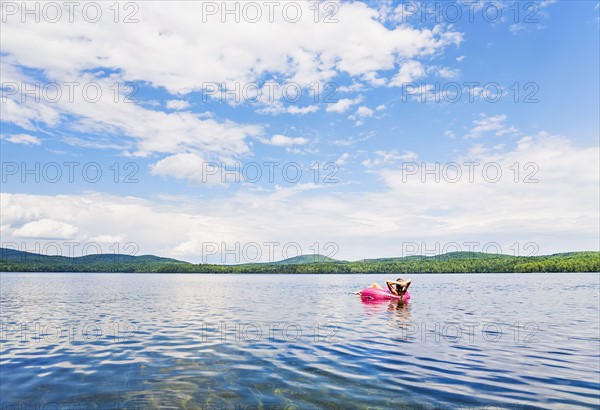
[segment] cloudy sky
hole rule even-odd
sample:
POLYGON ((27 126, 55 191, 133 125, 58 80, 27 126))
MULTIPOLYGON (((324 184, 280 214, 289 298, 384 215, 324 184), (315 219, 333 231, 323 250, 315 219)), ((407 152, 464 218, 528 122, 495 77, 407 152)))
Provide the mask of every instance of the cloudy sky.
POLYGON ((1 33, 1 228, 2 246, 76 256, 95 251, 162 255, 197 262, 241 262, 276 260, 299 253, 319 253, 346 260, 470 249, 523 255, 599 249, 599 2, 543 1, 499 4, 495 2, 417 3, 379 1, 235 3, 207 2, 37 3, 3 2, 1 33))

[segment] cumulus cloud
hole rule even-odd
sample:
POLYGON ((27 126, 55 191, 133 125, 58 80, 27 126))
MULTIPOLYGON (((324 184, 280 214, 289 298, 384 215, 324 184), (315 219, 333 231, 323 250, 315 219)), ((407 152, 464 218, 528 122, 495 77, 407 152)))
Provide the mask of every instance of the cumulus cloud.
POLYGON ((319 107, 315 105, 311 105, 303 107, 299 107, 295 106, 291 106, 287 107, 286 112, 292 114, 298 114, 302 115, 315 112, 319 110, 319 107))
POLYGON ((285 146, 300 145, 304 145, 309 141, 303 137, 290 137, 278 134, 277 135, 273 135, 270 139, 266 140, 262 140, 263 143, 276 146, 285 146))
POLYGON ((225 164, 221 162, 211 161, 207 160, 197 153, 182 153, 174 155, 168 156, 151 165, 150 170, 152 174, 165 177, 171 177, 187 180, 190 185, 207 185, 211 186, 220 185, 226 185, 221 176, 221 170, 225 164))
POLYGON ((68 223, 47 218, 37 220, 25 223, 18 229, 14 230, 13 235, 17 237, 30 238, 55 239, 70 239, 77 233, 78 229, 76 226, 68 223))
MULTIPOLYGON (((70 23, 66 18, 54 24, 44 20, 36 24, 22 24, 17 15, 3 23, 0 45, 3 53, 1 81, 31 86, 40 80, 24 73, 36 72, 47 81, 59 84, 79 83, 72 101, 45 102, 21 101, 17 95, 9 96, 2 104, 3 122, 14 124, 28 131, 59 130, 61 141, 88 147, 117 149, 130 156, 156 156, 171 159, 156 166, 157 172, 180 167, 170 166, 182 155, 199 155, 208 160, 239 157, 252 154, 248 140, 263 133, 263 125, 238 123, 187 111, 191 105, 183 98, 193 92, 202 92, 206 84, 225 84, 227 90, 275 77, 280 87, 291 82, 305 88, 341 76, 349 76, 355 92, 365 83, 386 84, 385 72, 396 69, 414 75, 419 59, 425 59, 461 42, 463 36, 450 27, 418 28, 407 25, 389 26, 378 20, 378 10, 362 2, 340 2, 335 24, 315 23, 310 2, 299 2, 304 18, 294 24, 279 16, 272 23, 266 18, 255 24, 243 20, 238 23, 232 18, 223 23, 220 16, 206 16, 208 21, 198 24, 198 19, 203 17, 203 2, 173 3, 166 8, 156 2, 139 3, 138 24, 115 24, 111 18, 102 18, 95 25, 79 18, 70 23), (165 90, 169 95, 163 105, 172 112, 159 111, 155 103, 136 102, 136 94, 124 89, 115 94, 114 84, 125 85, 128 81, 147 88, 165 90), (91 83, 99 84, 103 98, 92 104, 82 96, 81 87, 91 83), (197 56, 203 56, 203 64, 197 64, 197 56), (265 42, 264 38, 276 38, 277 41, 265 42), (85 134, 76 138, 69 132, 85 134)), ((257 105, 257 113, 307 115, 320 110, 317 104, 301 105, 287 101, 278 96, 273 102, 257 105)), ((357 97, 326 106, 328 112, 343 112, 359 102, 357 97)), ((99 3, 105 16, 113 15, 109 4, 99 3)), ((369 116, 366 106, 356 114, 360 117, 369 116)))
POLYGON ((439 76, 446 79, 456 79, 459 75, 459 71, 455 69, 451 69, 447 67, 442 67, 437 70, 439 76))
POLYGON ((166 108, 174 110, 183 110, 190 107, 190 103, 184 100, 168 100, 166 103, 166 108))
POLYGON ((326 109, 327 113, 328 112, 342 113, 346 111, 352 106, 361 102, 362 100, 362 96, 357 97, 353 99, 346 98, 340 99, 337 102, 329 104, 326 109))
POLYGON ((372 117, 374 113, 374 110, 366 106, 360 106, 356 111, 355 113, 349 116, 348 115, 348 119, 355 121, 354 126, 358 126, 362 125, 365 118, 372 117))
MULTIPOLYGON (((451 45, 460 44, 462 35, 448 27, 416 28, 406 25, 388 27, 378 20, 378 11, 363 2, 340 2, 335 24, 315 23, 310 3, 299 2, 304 17, 297 22, 292 23, 283 18, 280 10, 273 22, 269 22, 266 11, 259 22, 252 23, 242 19, 237 23, 233 16, 222 23, 220 15, 207 16, 201 25, 197 23, 204 15, 202 2, 192 3, 172 3, 167 9, 156 3, 148 2, 139 4, 138 24, 114 24, 111 19, 102 19, 92 26, 81 19, 56 23, 41 22, 34 25, 21 24, 18 18, 10 19, 3 25, 2 50, 21 64, 42 69, 49 74, 67 73, 96 68, 99 64, 106 69, 119 70, 125 81, 145 80, 156 87, 164 87, 170 94, 181 95, 200 90, 203 84, 209 82, 219 83, 224 82, 245 84, 269 73, 278 74, 301 85, 310 85, 316 82, 326 81, 341 73, 356 77, 369 76, 377 72, 394 68, 395 62, 430 56, 451 45), (204 64, 197 64, 197 56, 204 56, 204 64), (264 38, 272 38, 278 41, 265 42, 264 38)), ((106 15, 111 15, 110 4, 101 4, 106 15)))
POLYGON ((369 117, 373 116, 374 111, 368 107, 364 106, 361 106, 357 109, 356 114, 359 117, 365 118, 363 117, 369 117))
MULTIPOLYGON (((9 97, 2 105, 3 121, 10 122, 33 129, 42 126, 54 127, 63 125, 62 134, 66 131, 82 132, 89 135, 88 146, 100 143, 102 147, 121 149, 126 142, 134 143, 136 148, 132 155, 146 156, 156 153, 169 154, 185 152, 202 151, 214 156, 221 155, 240 155, 250 152, 245 138, 261 135, 262 127, 258 125, 239 124, 232 121, 219 121, 206 115, 189 112, 178 112, 168 113, 144 108, 138 104, 126 102, 124 94, 118 100, 112 99, 114 82, 111 78, 100 78, 84 73, 78 77, 83 84, 94 83, 105 97, 91 103, 83 93, 75 93, 72 101, 63 99, 53 103, 36 102, 29 100, 23 105, 16 101, 16 96, 9 97), (106 135, 112 135, 120 141, 116 144, 100 140, 106 135), (34 114, 20 118, 25 110, 34 114)), ((79 145, 85 145, 86 141, 72 137, 63 139, 67 142, 74 141, 79 145)), ((29 87, 36 88, 35 83, 27 83, 29 87)), ((63 83, 69 80, 65 77, 63 83)))
MULTIPOLYGON (((179 198, 174 201, 151 200, 94 193, 55 196, 1 193, 0 204, 3 220, 2 233, 3 241, 28 242, 27 236, 42 236, 58 232, 81 242, 114 232, 138 244, 144 253, 152 253, 199 261, 202 256, 202 244, 226 242, 230 248, 239 243, 276 241, 282 244, 293 241, 300 243, 306 251, 314 243, 335 242, 339 247, 338 258, 355 260, 366 257, 399 255, 403 241, 450 242, 477 241, 481 244, 497 241, 506 253, 512 253, 511 244, 533 242, 539 245, 539 253, 599 248, 597 229, 600 218, 596 199, 600 193, 598 147, 575 147, 562 137, 541 133, 521 138, 516 144, 501 150, 494 149, 460 155, 451 160, 462 166, 462 176, 458 179, 447 169, 438 183, 431 173, 424 178, 419 172, 406 173, 400 165, 390 164, 376 171, 384 186, 378 191, 340 191, 336 184, 307 184, 270 190, 245 189, 228 196, 227 202, 217 198, 191 199, 179 198), (494 162, 503 170, 500 180, 491 182, 495 175, 491 166, 485 180, 484 165, 494 162), (465 162, 478 162, 471 182, 465 162), (521 169, 515 183, 514 163, 521 169), (61 214, 69 216, 68 222, 54 217, 61 214), (41 220, 55 220, 60 223, 49 222, 35 223, 41 220), (312 195, 300 195, 310 190, 312 195)), ((435 164, 427 164, 428 169, 435 169, 435 164)))
POLYGON ((403 64, 398 72, 392 79, 389 85, 392 86, 396 86, 400 87, 408 83, 414 82, 415 80, 420 78, 425 75, 425 70, 422 64, 417 61, 412 60, 403 64))

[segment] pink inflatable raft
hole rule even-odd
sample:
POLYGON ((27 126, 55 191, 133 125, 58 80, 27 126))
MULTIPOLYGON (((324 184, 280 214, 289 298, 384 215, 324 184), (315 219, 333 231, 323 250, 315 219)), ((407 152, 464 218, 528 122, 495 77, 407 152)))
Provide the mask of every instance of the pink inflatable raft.
POLYGON ((405 292, 403 296, 399 296, 392 294, 389 290, 373 288, 366 288, 361 291, 361 298, 364 300, 398 300, 402 299, 402 303, 407 303, 410 298, 409 291, 405 292))

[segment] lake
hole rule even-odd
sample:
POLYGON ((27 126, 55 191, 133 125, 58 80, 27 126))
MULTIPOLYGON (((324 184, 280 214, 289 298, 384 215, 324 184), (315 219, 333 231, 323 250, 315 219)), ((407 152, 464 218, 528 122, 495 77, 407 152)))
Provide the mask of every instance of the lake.
POLYGON ((599 274, 468 274, 412 275, 411 302, 403 306, 395 302, 366 303, 351 292, 395 277, 380 275, 282 275, 1 273, 1 301, 1 409, 290 409, 472 409, 599 408, 600 381, 599 274))

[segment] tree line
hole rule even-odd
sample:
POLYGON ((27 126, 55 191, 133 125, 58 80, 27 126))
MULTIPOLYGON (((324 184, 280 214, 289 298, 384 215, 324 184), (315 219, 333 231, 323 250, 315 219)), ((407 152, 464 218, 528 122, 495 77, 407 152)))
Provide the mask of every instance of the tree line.
POLYGON ((135 273, 261 273, 284 274, 334 274, 339 273, 352 274, 379 273, 402 274, 425 273, 513 273, 536 272, 600 272, 600 252, 575 252, 555 255, 522 257, 502 255, 495 255, 470 257, 464 255, 454 258, 424 257, 420 259, 380 261, 334 262, 319 262, 292 264, 254 264, 232 265, 198 264, 183 262, 137 262, 133 261, 115 262, 70 263, 62 261, 58 262, 43 262, 29 261, 21 262, 0 260, 0 271, 7 272, 112 272, 135 273))

